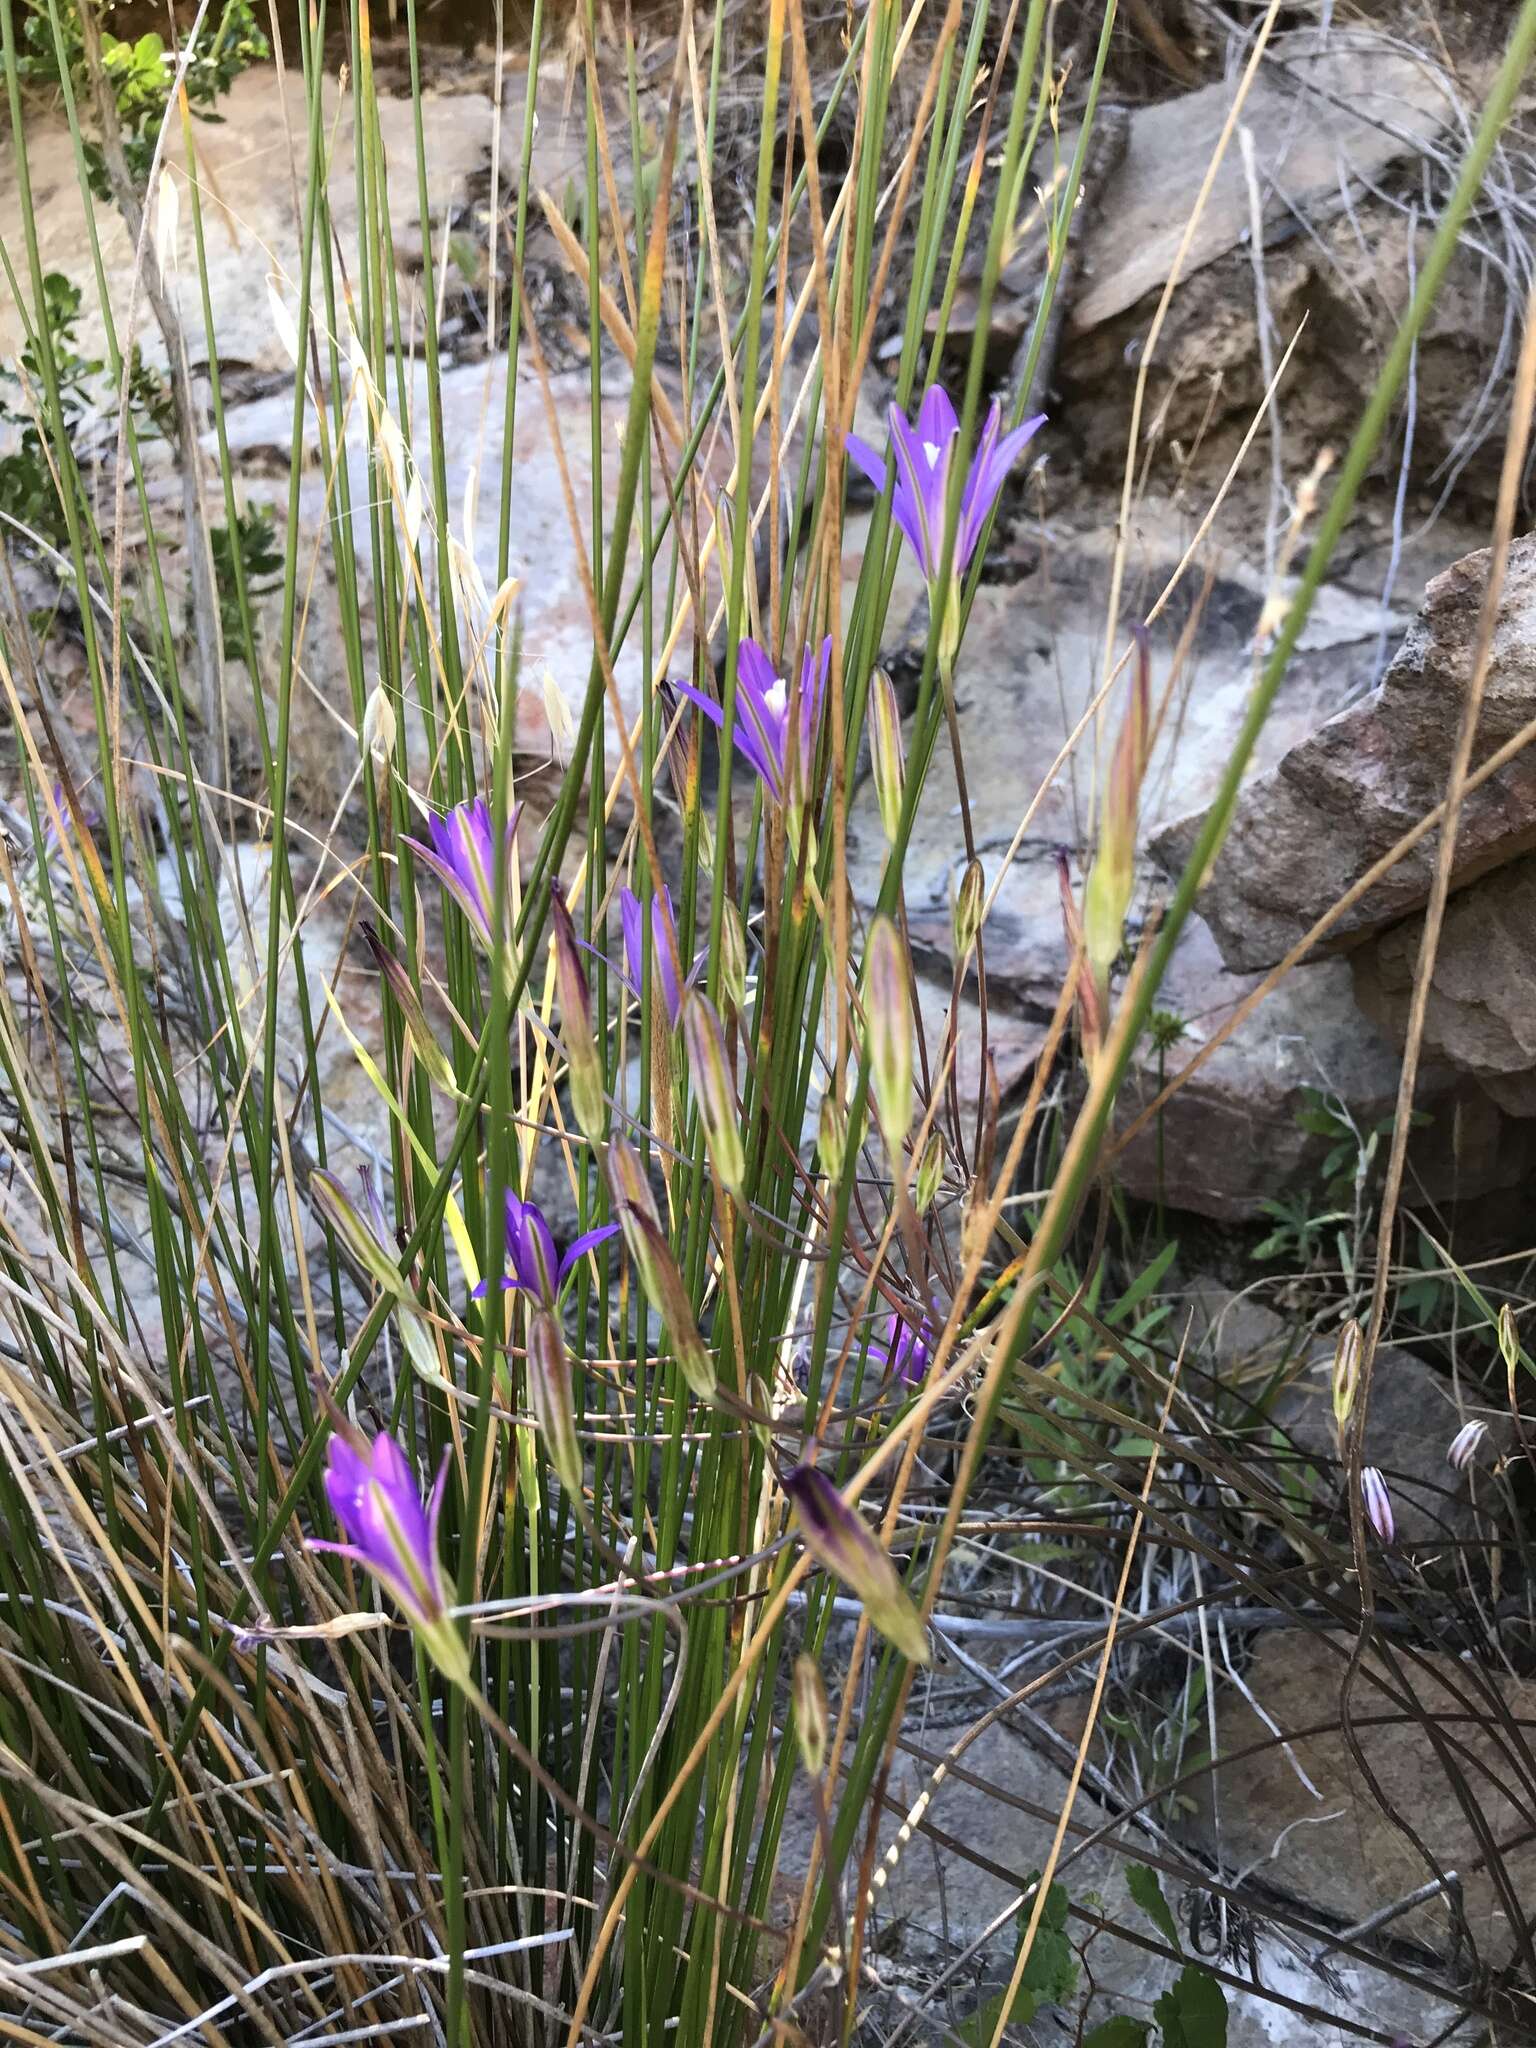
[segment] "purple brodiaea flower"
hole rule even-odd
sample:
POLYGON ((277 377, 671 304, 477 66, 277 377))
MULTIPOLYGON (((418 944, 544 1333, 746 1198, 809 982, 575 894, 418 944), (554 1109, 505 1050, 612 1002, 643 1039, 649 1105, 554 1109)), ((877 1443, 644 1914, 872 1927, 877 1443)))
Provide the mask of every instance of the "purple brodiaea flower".
POLYGON ((1480 1419, 1474 1419, 1464 1424, 1456 1433, 1447 1449, 1447 1460, 1456 1471, 1465 1470, 1474 1458, 1482 1442, 1488 1433, 1488 1424, 1480 1419))
POLYGON ((708 955, 700 954, 680 983, 679 972, 682 960, 670 891, 664 886, 651 897, 649 916, 636 892, 626 887, 619 892, 625 966, 624 981, 637 999, 643 990, 647 934, 654 950, 654 976, 663 998, 669 1025, 676 1030, 680 1016, 684 989, 692 985, 708 955))
MULTIPOLYGON (((735 743, 753 766, 774 802, 798 801, 803 794, 814 755, 830 660, 831 640, 828 636, 817 651, 806 649, 794 705, 786 679, 777 675, 768 653, 755 641, 747 637, 738 644, 735 743)), ((719 729, 724 726, 722 705, 684 681, 676 685, 719 729)))
POLYGON ((920 1384, 927 1375, 932 1358, 934 1334, 926 1318, 917 1330, 897 1311, 889 1320, 886 1343, 870 1343, 869 1352, 902 1386, 910 1388, 920 1384))
POLYGON ((1367 1519, 1378 1537, 1383 1543, 1389 1545, 1395 1540, 1395 1522, 1389 1492, 1381 1472, 1373 1466, 1362 1467, 1360 1482, 1363 1503, 1367 1519))
POLYGON ((443 1623, 451 1595, 437 1553, 437 1530, 447 1469, 446 1458, 428 1499, 424 1504, 411 1466, 393 1436, 384 1431, 370 1443, 360 1437, 355 1441, 338 1432, 329 1439, 324 1483, 327 1499, 346 1540, 339 1543, 314 1540, 309 1547, 341 1554, 362 1565, 385 1585, 408 1621, 415 1627, 436 1631, 443 1623))
MULTIPOLYGON (((961 426, 948 393, 935 384, 926 391, 914 423, 909 423, 894 404, 890 409, 891 447, 896 458, 892 514, 908 539, 930 584, 937 583, 946 517, 951 459, 961 426)), ((1013 462, 1043 423, 1046 415, 1035 415, 1007 434, 1001 432, 1001 405, 993 401, 961 497, 951 570, 957 577, 965 571, 1013 462)), ((846 436, 847 455, 879 491, 885 488, 888 461, 857 436, 846 436)))
MULTIPOLYGON (((509 1189, 505 1193, 507 1273, 500 1283, 503 1290, 528 1292, 542 1308, 553 1308, 564 1283, 584 1253, 617 1234, 620 1225, 613 1222, 578 1236, 561 1256, 557 1251, 554 1235, 541 1209, 532 1201, 525 1201, 509 1189)), ((488 1292, 488 1282, 483 1280, 472 1291, 472 1298, 480 1299, 488 1292)))
MULTIPOLYGON (((406 835, 404 842, 433 873, 462 909, 478 942, 487 953, 492 952, 497 883, 493 828, 489 804, 484 797, 457 804, 445 817, 428 816, 431 844, 406 835)), ((503 856, 510 867, 519 807, 514 805, 507 821, 503 856)))

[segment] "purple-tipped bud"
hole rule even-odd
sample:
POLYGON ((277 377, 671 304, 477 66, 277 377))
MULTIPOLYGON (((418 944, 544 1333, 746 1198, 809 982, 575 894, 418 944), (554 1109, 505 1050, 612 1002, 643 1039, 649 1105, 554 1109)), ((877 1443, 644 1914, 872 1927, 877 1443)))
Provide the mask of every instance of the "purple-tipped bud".
POLYGON ((607 1130, 607 1106, 603 1083, 603 1070, 593 1031, 590 997, 578 941, 563 891, 557 882, 551 889, 551 910, 557 991, 560 1005, 562 1039, 565 1047, 572 1105, 579 1126, 591 1143, 600 1144, 607 1130))
POLYGON ((923 1215, 931 1206, 937 1194, 942 1177, 945 1160, 945 1149, 942 1137, 938 1131, 933 1131, 923 1149, 917 1164, 914 1188, 914 1205, 918 1214, 923 1215))
POLYGON ((690 991, 683 1000, 682 1021, 692 1083, 712 1163, 722 1185, 739 1198, 746 1180, 746 1163, 735 1091, 729 1070, 723 1033, 715 1009, 700 991, 690 991))
POLYGON ((893 681, 886 670, 876 667, 871 674, 869 713, 872 773, 883 831, 889 845, 896 845, 905 787, 905 757, 900 710, 893 681))
POLYGON ((794 1729, 803 1764, 811 1777, 819 1779, 824 1771, 827 1757, 830 1719, 827 1698, 818 1667, 809 1655, 803 1653, 796 1658, 792 1678, 792 1694, 794 1729))
POLYGON ((548 1461, 568 1493, 579 1498, 582 1487, 582 1462, 575 1430, 570 1365, 559 1321, 551 1311, 542 1308, 535 1312, 528 1329, 527 1372, 530 1402, 548 1461))
POLYGON ((926 1663, 930 1657, 921 1617, 905 1589, 891 1557, 829 1478, 814 1466, 799 1465, 782 1479, 806 1547, 817 1561, 838 1578, 862 1601, 872 1625, 912 1662, 926 1663))
POLYGON ((985 871, 979 858, 968 862, 955 894, 952 912, 952 924, 956 963, 964 964, 975 946, 980 931, 985 899, 985 871))
POLYGON ((419 995, 404 964, 384 946, 375 927, 365 922, 362 927, 363 935, 393 1002, 400 1013, 408 1046, 435 1084, 446 1090, 454 1090, 456 1085, 452 1067, 447 1055, 432 1033, 419 995))
POLYGON ((935 1345, 934 1333, 926 1317, 916 1329, 900 1312, 890 1315, 885 1344, 870 1344, 870 1356, 884 1364, 886 1370, 900 1385, 909 1388, 919 1385, 927 1376, 935 1345))
POLYGON ((671 1254, 639 1153, 629 1141, 616 1136, 607 1147, 608 1175, 615 1208, 645 1297, 663 1321, 681 1371, 691 1387, 706 1401, 714 1396, 716 1381, 715 1365, 700 1334, 682 1277, 671 1254))
POLYGON ((911 987, 906 953, 893 919, 882 915, 872 922, 866 947, 864 997, 867 1048, 876 1107, 887 1149, 894 1161, 909 1130, 913 1113, 913 1033, 911 987))
POLYGON ((1342 1327, 1337 1341, 1332 1374, 1332 1403, 1336 1426, 1341 1444, 1357 1397, 1363 1351, 1363 1335, 1358 1319, 1350 1318, 1342 1327))
POLYGON ((384 1586, 445 1674, 460 1684, 468 1682, 469 1664, 463 1641, 447 1614, 452 1592, 437 1555, 438 1524, 447 1469, 446 1458, 428 1500, 423 1502, 412 1469, 394 1438, 385 1431, 369 1443, 360 1433, 338 1430, 329 1440, 324 1484, 327 1500, 346 1540, 339 1543, 311 1539, 310 1548, 342 1554, 365 1568, 384 1586))
POLYGON ((1386 1545, 1391 1545, 1395 1537, 1395 1523, 1389 1492, 1381 1472, 1373 1466, 1362 1467, 1360 1480, 1362 1499, 1367 1520, 1379 1539, 1386 1545))
POLYGON ((1465 1470, 1472 1462, 1488 1431, 1488 1424, 1480 1419, 1474 1419, 1464 1424, 1456 1433, 1447 1449, 1447 1461, 1457 1472, 1465 1470))

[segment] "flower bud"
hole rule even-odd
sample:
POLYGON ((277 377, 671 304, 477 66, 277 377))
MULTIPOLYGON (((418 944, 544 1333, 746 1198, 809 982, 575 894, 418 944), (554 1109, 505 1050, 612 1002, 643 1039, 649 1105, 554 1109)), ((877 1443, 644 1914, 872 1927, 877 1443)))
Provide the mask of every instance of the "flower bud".
POLYGON ((923 1215, 933 1203, 941 1181, 945 1160, 945 1149, 942 1136, 935 1130, 930 1135, 919 1159, 915 1177, 914 1201, 917 1214, 923 1215))
POLYGON ((1363 1351, 1362 1331, 1357 1319, 1351 1318, 1343 1325, 1337 1341, 1332 1374, 1332 1402, 1337 1432, 1342 1442, 1357 1396, 1363 1351))
POLYGON ((1506 1301, 1501 1305, 1497 1320, 1497 1339, 1500 1352, 1506 1367, 1510 1403, 1513 1408, 1516 1404, 1516 1371, 1522 1354, 1514 1314, 1510 1303, 1506 1301))
POLYGON ((1103 1036, 1103 1014, 1099 992, 1087 961, 1081 921, 1072 885, 1069 860, 1065 850, 1058 849, 1057 864, 1064 933, 1070 961, 1080 961, 1077 977, 1076 998, 1079 1041, 1085 1065, 1091 1070, 1096 1060, 1103 1036))
POLYGON ((816 1560, 845 1584, 863 1604, 871 1623, 903 1655, 918 1663, 929 1662, 928 1644, 920 1616, 903 1585, 893 1561, 855 1509, 848 1504, 832 1481, 815 1466, 799 1465, 783 1478, 805 1546, 816 1560))
POLYGON ((907 957, 893 920, 882 915, 872 923, 866 947, 864 997, 867 1049, 876 1108, 888 1151, 894 1160, 910 1128, 913 1112, 913 1050, 911 994, 907 957))
POLYGON ((953 573, 949 577, 943 611, 938 651, 938 659, 942 677, 952 685, 954 666, 959 653, 962 632, 961 595, 958 575, 953 573))
POLYGON ((615 1209, 645 1297, 663 1321, 680 1368, 691 1387, 706 1401, 714 1396, 716 1377, 713 1360, 698 1330, 684 1283, 666 1240, 640 1155, 630 1142, 616 1136, 607 1148, 608 1171, 615 1209))
POLYGON ((682 1023, 695 1099, 698 1105, 712 1164, 724 1188, 739 1198, 746 1178, 746 1163, 734 1086, 730 1075, 722 1030, 715 1009, 701 992, 690 991, 682 1005, 682 1023))
POLYGON ((734 899, 727 898, 724 905, 721 928, 720 967, 720 984, 722 993, 731 1010, 740 1013, 745 1007, 748 952, 745 927, 740 909, 734 899))
POLYGON ((397 731, 394 709, 388 692, 380 682, 370 693, 365 709, 363 732, 364 747, 378 766, 386 768, 394 752, 397 731))
POLYGON ((818 1124, 818 1151, 823 1170, 831 1181, 839 1179, 845 1162, 848 1130, 847 1113, 840 1099, 830 1092, 822 1096, 818 1124))
POLYGON ((531 1319, 527 1345, 527 1372, 530 1403, 549 1463, 568 1493, 579 1499, 582 1487, 582 1462, 575 1430, 569 1359, 559 1321, 553 1312, 540 1308, 531 1319))
POLYGON ((449 1058, 431 1031, 420 997, 404 964, 385 948, 375 928, 366 921, 362 927, 363 936, 402 1019, 409 1049, 419 1060, 433 1082, 445 1090, 455 1091, 456 1082, 449 1058))
POLYGON ((1395 1536, 1395 1524, 1389 1492, 1381 1472, 1373 1466, 1362 1467, 1360 1482, 1362 1498, 1367 1519, 1375 1533, 1384 1544, 1391 1545, 1395 1536))
POLYGON ((1123 943, 1124 925, 1134 890, 1135 850, 1140 794, 1150 740, 1150 658, 1145 632, 1138 632, 1132 692, 1112 761, 1103 809, 1098 850, 1084 895, 1084 938, 1090 965, 1101 995, 1108 988, 1109 975, 1123 943))
POLYGON ((322 1220, 345 1246, 359 1266, 393 1297, 398 1298, 405 1292, 405 1281, 398 1262, 359 1211, 336 1176, 323 1169, 318 1169, 311 1174, 310 1187, 311 1199, 322 1220))
POLYGON ((593 1033, 589 992, 574 927, 562 889, 556 883, 551 890, 557 989, 560 1003, 562 1038, 566 1053, 572 1106, 581 1130, 592 1143, 601 1143, 608 1125, 602 1065, 593 1033))
POLYGON ((827 1698, 818 1668, 813 1658, 803 1653, 796 1658, 793 1670, 792 1691, 794 1730, 802 1761, 809 1776, 819 1779, 825 1770, 829 1732, 829 1714, 827 1698))
POLYGON ((897 843, 905 780, 905 760, 900 711, 892 678, 878 666, 871 675, 869 712, 872 772, 883 831, 889 845, 897 843))
POLYGON ((1457 1471, 1465 1470, 1471 1463, 1488 1431, 1486 1421, 1475 1419, 1464 1424, 1453 1438, 1447 1450, 1447 1462, 1457 1471))
POLYGON ((967 865, 955 894, 952 910, 952 927, 956 961, 961 964, 968 958, 976 943, 980 929, 985 898, 985 871, 980 859, 972 859, 967 865))

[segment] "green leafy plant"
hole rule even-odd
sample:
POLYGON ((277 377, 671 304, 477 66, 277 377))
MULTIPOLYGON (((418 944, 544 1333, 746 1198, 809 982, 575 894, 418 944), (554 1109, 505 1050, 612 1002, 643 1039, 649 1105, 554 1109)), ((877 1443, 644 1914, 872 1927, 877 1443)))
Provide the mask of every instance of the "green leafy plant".
MULTIPOLYGON (((176 71, 176 56, 159 33, 150 30, 130 41, 101 30, 102 67, 113 98, 128 170, 142 194, 168 108, 176 71)), ((271 56, 270 44, 259 26, 252 0, 227 0, 215 31, 200 38, 183 77, 190 111, 205 121, 219 121, 218 103, 241 73, 271 56)), ((47 0, 30 0, 17 67, 20 77, 35 83, 59 84, 64 66, 78 92, 87 85, 85 43, 76 0, 64 0, 57 5, 58 33, 56 37, 47 0)), ((113 197, 101 142, 86 138, 83 143, 93 196, 105 203, 113 197)))
POLYGON ((225 656, 242 659, 246 654, 240 597, 242 577, 247 601, 266 595, 277 587, 276 579, 284 563, 272 508, 256 502, 237 512, 234 530, 224 524, 211 529, 210 536, 225 656))

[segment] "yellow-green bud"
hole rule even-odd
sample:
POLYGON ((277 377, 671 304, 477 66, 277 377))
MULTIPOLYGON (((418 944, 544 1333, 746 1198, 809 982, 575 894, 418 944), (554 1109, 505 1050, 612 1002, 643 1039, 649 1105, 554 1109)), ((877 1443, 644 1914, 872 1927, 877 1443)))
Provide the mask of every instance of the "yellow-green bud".
POLYGON ((910 977, 907 956, 895 924, 889 917, 879 916, 871 926, 865 952, 864 1000, 867 1049, 876 1108, 887 1148, 894 1161, 909 1130, 913 1113, 913 1037, 910 977))
POLYGON ((886 670, 876 667, 871 674, 869 711, 872 773, 883 830, 888 843, 895 845, 899 828, 905 780, 905 759, 900 710, 892 680, 886 670))
POLYGON ((809 1775, 819 1780, 826 1766, 830 1719, 826 1694, 817 1665, 809 1655, 801 1653, 795 1660, 792 1683, 794 1731, 803 1763, 809 1775))
POLYGON ((535 1312, 528 1331, 527 1362, 530 1403, 548 1461, 568 1493, 579 1499, 582 1487, 582 1462, 575 1430, 570 1364, 557 1315, 546 1309, 535 1312))
POLYGON ((914 1201, 917 1214, 924 1214, 933 1203, 941 1181, 945 1160, 944 1142, 939 1132, 933 1131, 924 1147, 918 1162, 915 1178, 914 1201))
POLYGON ((694 1091, 712 1163, 723 1187, 739 1198, 746 1178, 746 1163, 734 1086, 730 1074, 723 1035, 718 1016, 706 997, 696 990, 686 993, 682 1008, 682 1024, 694 1091))
POLYGON ((985 871, 980 859, 972 859, 967 864, 955 894, 952 912, 952 928, 957 963, 965 963, 974 947, 980 930, 985 898, 985 871))

